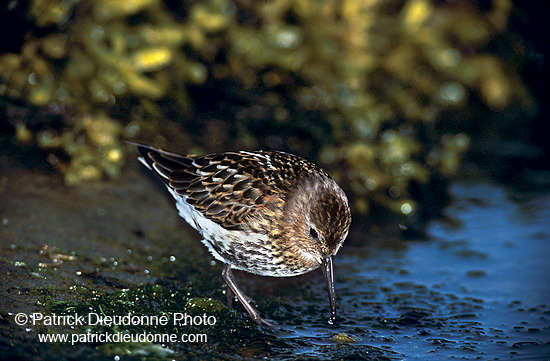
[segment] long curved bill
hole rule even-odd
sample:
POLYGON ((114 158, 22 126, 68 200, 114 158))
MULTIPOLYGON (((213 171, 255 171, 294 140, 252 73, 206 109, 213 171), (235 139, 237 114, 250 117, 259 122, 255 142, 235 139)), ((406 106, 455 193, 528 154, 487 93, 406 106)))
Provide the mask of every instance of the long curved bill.
POLYGON ((337 315, 336 310, 336 298, 334 285, 333 266, 333 256, 328 256, 324 258, 323 257, 323 261, 322 265, 328 292, 329 301, 331 310, 331 314, 329 320, 329 324, 335 324, 337 315))

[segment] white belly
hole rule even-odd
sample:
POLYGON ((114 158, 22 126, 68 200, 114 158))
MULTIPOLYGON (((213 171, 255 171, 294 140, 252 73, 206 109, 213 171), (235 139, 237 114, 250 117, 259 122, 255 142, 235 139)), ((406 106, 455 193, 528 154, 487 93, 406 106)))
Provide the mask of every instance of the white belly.
POLYGON ((227 230, 220 225, 206 218, 191 205, 186 202, 186 197, 181 196, 168 186, 167 188, 175 199, 177 208, 181 217, 185 219, 188 223, 200 233, 203 238, 202 242, 216 259, 226 264, 231 264, 233 268, 264 276, 284 277, 293 276, 304 273, 304 271, 293 271, 287 268, 284 264, 276 265, 278 259, 273 259, 273 249, 268 241, 268 235, 236 230, 227 230))

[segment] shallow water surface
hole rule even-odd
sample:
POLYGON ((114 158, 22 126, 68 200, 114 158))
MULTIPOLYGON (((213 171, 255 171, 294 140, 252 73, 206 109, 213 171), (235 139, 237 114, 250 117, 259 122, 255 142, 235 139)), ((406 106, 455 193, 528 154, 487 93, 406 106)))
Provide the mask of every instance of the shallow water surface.
MULTIPOLYGON (((337 279, 341 324, 339 328, 331 329, 320 327, 285 327, 279 336, 286 339, 307 340, 307 346, 298 350, 299 354, 322 357, 324 345, 334 344, 343 333, 350 337, 341 341, 343 347, 357 348, 362 345, 382 350, 382 354, 392 359, 417 360, 439 360, 445 358, 470 359, 485 359, 550 360, 550 283, 547 278, 550 267, 550 194, 518 196, 492 184, 463 184, 452 186, 455 203, 446 210, 449 222, 437 221, 429 225, 430 240, 410 242, 403 248, 373 246, 365 249, 344 248, 336 259, 337 279)), ((353 356, 367 358, 368 349, 353 356)))

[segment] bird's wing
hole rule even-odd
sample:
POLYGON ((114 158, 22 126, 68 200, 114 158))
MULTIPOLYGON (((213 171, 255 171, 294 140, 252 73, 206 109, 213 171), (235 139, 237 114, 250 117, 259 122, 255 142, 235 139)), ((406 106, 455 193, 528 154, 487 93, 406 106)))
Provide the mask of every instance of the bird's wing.
POLYGON ((286 194, 292 186, 292 181, 296 178, 295 165, 291 161, 305 161, 300 158, 284 153, 274 152, 231 152, 199 156, 191 156, 181 155, 146 146, 138 145, 141 156, 140 161, 152 170, 173 190, 207 218, 227 229, 234 230, 247 230, 247 219, 254 217, 275 217, 282 209, 286 194))

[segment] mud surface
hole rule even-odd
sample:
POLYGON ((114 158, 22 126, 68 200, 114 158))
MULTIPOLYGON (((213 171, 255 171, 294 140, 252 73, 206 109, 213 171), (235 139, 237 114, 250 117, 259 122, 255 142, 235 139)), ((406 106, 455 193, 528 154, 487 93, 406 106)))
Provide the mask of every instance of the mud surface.
POLYGON ((265 314, 279 323, 277 330, 260 329, 248 319, 239 304, 233 309, 227 308, 220 274, 222 265, 214 263, 196 235, 177 215, 172 203, 160 186, 131 161, 119 180, 66 188, 58 176, 26 162, 22 156, 4 155, 0 161, 0 358, 29 360, 78 359, 120 360, 131 359, 250 359, 269 358, 294 360, 311 359, 419 360, 462 359, 485 359, 548 360, 550 353, 550 194, 518 194, 489 183, 457 184, 451 188, 456 201, 447 209, 448 220, 431 223, 429 229, 430 241, 408 241, 365 233, 342 249, 335 262, 340 321, 338 326, 327 326, 328 307, 322 275, 319 271, 289 279, 270 279, 237 273, 238 281, 265 314), (184 329, 175 327, 105 327, 16 324, 16 315, 33 313, 68 315, 72 313, 171 315, 178 310, 216 316, 217 325, 186 328, 185 332, 206 333, 209 341, 189 343, 159 343, 39 342, 38 334, 108 332, 143 333, 182 333, 184 329))

